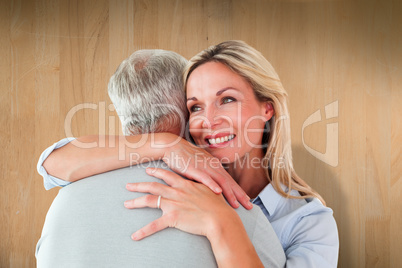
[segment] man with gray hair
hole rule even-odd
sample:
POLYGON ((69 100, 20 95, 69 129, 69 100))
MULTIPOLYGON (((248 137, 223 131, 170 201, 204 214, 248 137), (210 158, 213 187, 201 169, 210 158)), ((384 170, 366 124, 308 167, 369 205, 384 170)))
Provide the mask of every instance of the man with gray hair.
MULTIPOLYGON (((36 248, 37 267, 199 267, 215 267, 216 263, 210 244, 206 237, 189 234, 173 228, 168 228, 140 241, 132 241, 129 235, 163 215, 160 209, 146 208, 130 210, 123 208, 124 201, 142 196, 144 193, 130 192, 125 189, 126 183, 141 182, 164 182, 146 174, 144 164, 120 169, 93 176, 72 183, 58 178, 64 178, 69 171, 51 172, 54 176, 48 175, 54 164, 48 156, 56 149, 68 144, 72 139, 65 139, 44 150, 38 163, 38 171, 44 178, 45 189, 57 186, 65 186, 59 192, 48 212, 41 236, 36 248)), ((134 53, 119 66, 109 83, 109 95, 121 120, 124 134, 129 135, 158 132, 169 132, 183 135, 187 114, 183 89, 182 74, 187 61, 177 53, 160 50, 141 50, 134 53)), ((285 256, 281 245, 272 227, 258 206, 248 211, 241 207, 236 209, 257 252, 265 267, 284 267, 285 256)), ((147 167, 165 167, 161 161, 147 163, 147 167)))
POLYGON ((188 61, 178 54, 173 52, 161 50, 140 50, 131 55, 130 57, 124 60, 110 80, 108 87, 109 96, 115 107, 116 111, 120 118, 124 135, 133 135, 145 133, 166 132, 180 133, 187 120, 187 112, 185 96, 183 90, 183 80, 182 73, 188 61))

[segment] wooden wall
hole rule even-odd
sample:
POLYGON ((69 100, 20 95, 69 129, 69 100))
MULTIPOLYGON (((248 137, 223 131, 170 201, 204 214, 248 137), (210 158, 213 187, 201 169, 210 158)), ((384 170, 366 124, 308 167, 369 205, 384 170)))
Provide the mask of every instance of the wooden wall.
POLYGON ((41 152, 52 143, 68 135, 76 136, 99 133, 116 134, 118 130, 118 120, 110 109, 106 89, 108 80, 120 62, 137 49, 154 48, 173 50, 188 58, 210 45, 229 39, 242 39, 262 52, 276 69, 289 93, 295 167, 300 175, 322 194, 329 206, 333 208, 338 225, 341 245, 339 267, 396 267, 402 263, 402 193, 401 135, 402 95, 402 1, 367 0, 363 1, 298 0, 278 1, 180 0, 138 1, 97 0, 75 1, 49 0, 15 1, 0 0, 0 123, 1 127, 0 232, 0 267, 35 267, 34 251, 48 209, 58 190, 44 191, 42 179, 36 172, 36 163, 41 152), (64 122, 72 108, 87 102, 93 109, 79 109, 71 119, 71 128, 64 122))

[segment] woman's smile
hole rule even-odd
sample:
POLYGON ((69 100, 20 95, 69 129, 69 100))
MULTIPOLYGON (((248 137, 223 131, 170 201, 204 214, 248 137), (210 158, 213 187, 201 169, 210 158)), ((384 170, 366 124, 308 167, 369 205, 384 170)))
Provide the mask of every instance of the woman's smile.
MULTIPOLYGON (((265 123, 271 117, 266 113, 267 107, 266 103, 258 101, 250 84, 242 77, 228 68, 224 64, 217 62, 208 62, 198 67, 190 74, 187 84, 187 107, 190 113, 189 127, 190 133, 197 145, 203 146, 206 150, 219 159, 226 158, 242 157, 247 154, 261 150, 261 144, 265 123)), ((262 155, 259 151, 258 155, 262 155)))
POLYGON ((210 148, 218 148, 223 146, 227 146, 231 140, 232 141, 236 136, 237 135, 231 134, 220 133, 216 135, 210 135, 206 136, 205 140, 209 145, 210 148))

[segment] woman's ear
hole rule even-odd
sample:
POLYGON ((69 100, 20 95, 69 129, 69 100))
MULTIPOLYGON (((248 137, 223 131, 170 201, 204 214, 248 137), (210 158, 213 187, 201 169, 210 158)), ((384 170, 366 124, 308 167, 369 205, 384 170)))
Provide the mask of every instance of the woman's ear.
POLYGON ((266 121, 269 121, 272 117, 274 115, 274 111, 273 106, 271 102, 265 102, 264 105, 264 110, 265 108, 264 115, 265 119, 266 117, 266 121))

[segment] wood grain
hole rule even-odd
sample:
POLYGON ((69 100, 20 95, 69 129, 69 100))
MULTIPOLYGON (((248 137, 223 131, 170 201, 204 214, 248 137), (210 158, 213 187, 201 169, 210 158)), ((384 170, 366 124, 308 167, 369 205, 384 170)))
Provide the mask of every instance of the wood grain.
POLYGON ((0 65, 1 159, 0 202, 0 267, 35 267, 35 246, 40 236, 46 213, 58 190, 45 191, 41 177, 36 173, 36 163, 41 152, 52 143, 69 135, 106 134, 119 134, 118 122, 107 95, 107 82, 121 61, 137 49, 158 48, 175 51, 189 58, 210 45, 229 39, 241 39, 260 50, 276 69, 289 93, 294 161, 297 172, 322 195, 333 210, 338 225, 341 245, 340 250, 339 267, 396 267, 402 263, 402 231, 402 166, 401 162, 402 128, 400 117, 402 113, 402 1, 335 1, 202 0, 137 0, 104 0, 96 1, 32 0, 10 1, 4 0, 0 2, 0 51, 2 59, 0 65), (319 154, 324 155, 328 150, 337 153, 337 165, 331 165, 317 158, 319 154), (304 121, 318 110, 321 116, 320 121, 303 128, 304 121), (327 124, 337 128, 337 142, 327 140, 327 124), (82 107, 67 121, 68 114, 76 107, 82 107), (325 108, 334 107, 332 115, 325 108), (319 153, 314 156, 306 147, 319 153))

